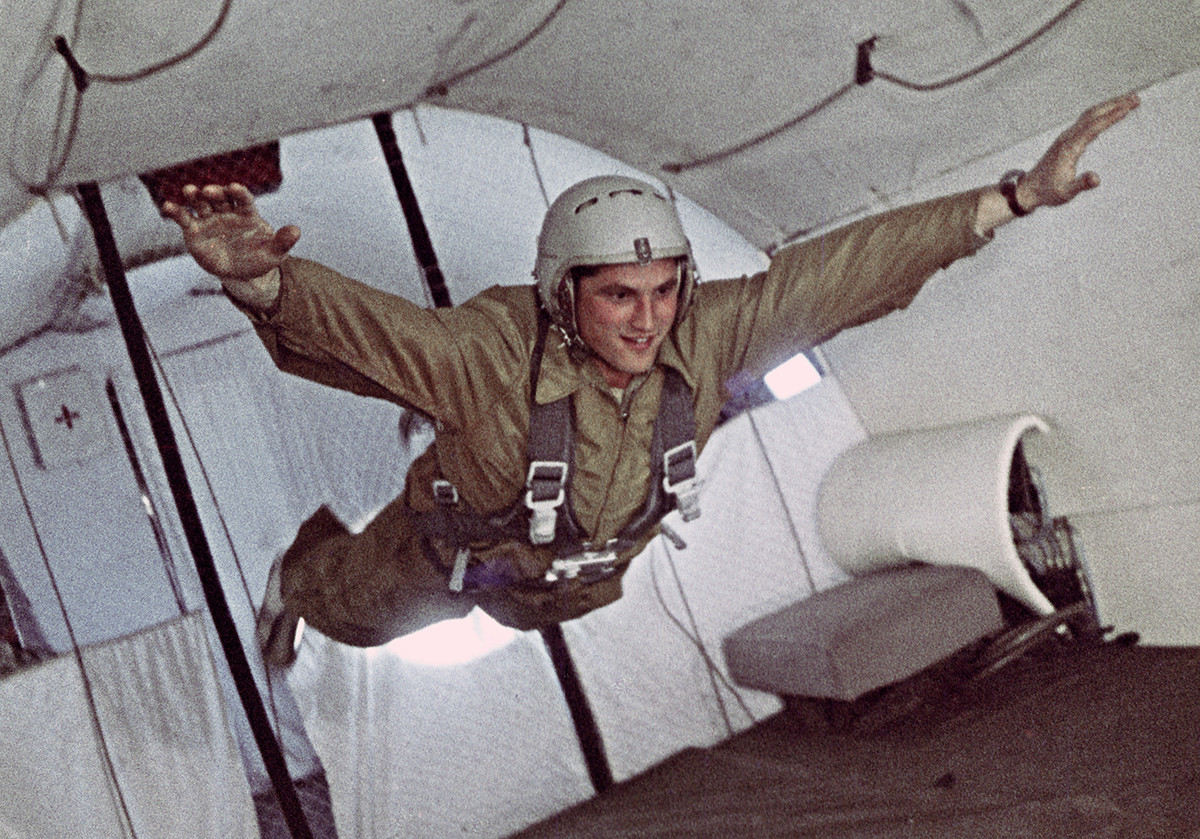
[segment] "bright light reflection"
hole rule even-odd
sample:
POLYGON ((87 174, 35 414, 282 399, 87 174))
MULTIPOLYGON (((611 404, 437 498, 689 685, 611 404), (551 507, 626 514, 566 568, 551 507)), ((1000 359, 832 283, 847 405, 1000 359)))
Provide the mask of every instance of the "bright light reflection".
POLYGON ((412 663, 437 666, 457 666, 476 660, 507 645, 518 635, 517 631, 501 625, 477 607, 464 618, 440 622, 371 650, 372 655, 384 650, 412 663))
POLYGON ((821 375, 805 354, 800 353, 767 373, 764 377, 764 381, 774 396, 780 400, 789 398, 820 382, 821 375))

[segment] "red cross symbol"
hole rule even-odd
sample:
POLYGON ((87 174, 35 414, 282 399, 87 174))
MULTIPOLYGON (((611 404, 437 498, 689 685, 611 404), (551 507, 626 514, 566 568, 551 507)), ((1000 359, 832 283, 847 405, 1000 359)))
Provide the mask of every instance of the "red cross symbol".
POLYGON ((80 418, 80 414, 70 411, 67 405, 61 404, 61 412, 54 420, 56 424, 65 424, 68 430, 73 430, 74 422, 80 418))

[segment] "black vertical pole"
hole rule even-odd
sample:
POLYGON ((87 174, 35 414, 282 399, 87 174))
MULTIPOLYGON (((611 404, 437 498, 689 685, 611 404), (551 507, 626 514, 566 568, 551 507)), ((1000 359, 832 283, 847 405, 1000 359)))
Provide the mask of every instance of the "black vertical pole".
MULTIPOLYGON (((572 718, 592 783, 597 792, 602 792, 612 786, 613 778, 599 731, 560 626, 553 625, 541 631, 572 718)), ((452 305, 420 207, 403 162, 389 112, 373 114, 372 120, 405 216, 415 253, 425 275, 435 306, 446 307, 452 305)))
POLYGON ((570 712, 592 784, 597 793, 603 793, 613 785, 614 781, 601 735, 572 659, 561 627, 555 624, 539 630, 550 655, 570 712))
POLYGON ((372 121, 379 139, 392 180, 405 217, 415 254, 436 307, 450 307, 452 303, 441 269, 416 196, 401 155, 389 112, 373 114, 372 121))
POLYGON ((282 750, 275 738, 221 586, 219 576, 186 475, 185 469, 145 340, 145 335, 130 293, 124 269, 98 187, 95 183, 84 183, 78 187, 96 242, 118 320, 146 408, 165 472, 213 621, 231 671, 240 698, 293 839, 312 839, 312 834, 290 777, 282 750))

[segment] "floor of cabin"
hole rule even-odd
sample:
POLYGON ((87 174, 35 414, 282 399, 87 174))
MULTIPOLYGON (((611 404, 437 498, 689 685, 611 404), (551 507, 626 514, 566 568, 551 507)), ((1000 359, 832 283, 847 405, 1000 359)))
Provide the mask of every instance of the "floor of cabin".
POLYGON ((995 673, 930 701, 885 725, 841 731, 813 724, 812 716, 786 711, 715 747, 690 749, 590 800, 517 834, 522 839, 692 837, 918 837, 1066 839, 1200 839, 1200 649, 1061 643, 1025 656, 995 673))

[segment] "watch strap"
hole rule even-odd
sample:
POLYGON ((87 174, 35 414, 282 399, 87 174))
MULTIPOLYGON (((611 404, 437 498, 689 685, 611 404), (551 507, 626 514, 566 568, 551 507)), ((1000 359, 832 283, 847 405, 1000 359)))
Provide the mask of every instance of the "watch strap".
POLYGON ((1016 216, 1021 217, 1029 215, 1032 211, 1022 207, 1017 198, 1016 191, 1019 180, 1026 174, 1023 170, 1012 170, 1004 174, 999 183, 999 190, 1006 200, 1010 209, 1016 216))

